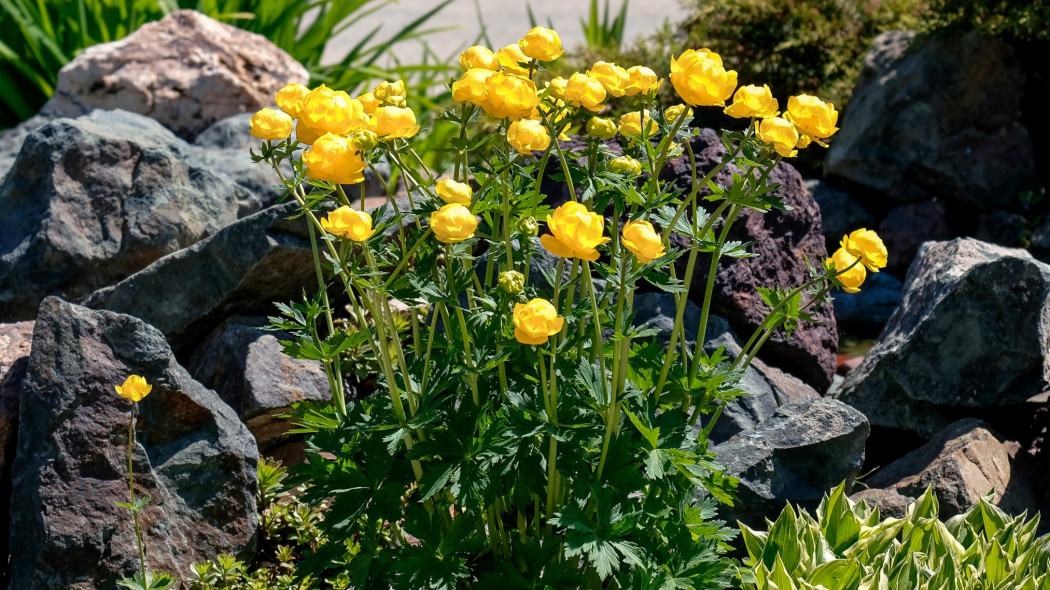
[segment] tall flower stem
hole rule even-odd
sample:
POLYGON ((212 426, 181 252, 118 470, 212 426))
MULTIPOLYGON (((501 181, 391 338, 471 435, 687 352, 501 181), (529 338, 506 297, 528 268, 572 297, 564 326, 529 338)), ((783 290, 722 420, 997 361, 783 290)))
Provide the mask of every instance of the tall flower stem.
POLYGON ((135 435, 134 426, 137 407, 137 403, 133 402, 129 421, 128 432, 128 462, 130 503, 133 519, 134 529, 137 540, 138 549, 143 582, 145 583, 147 579, 144 552, 144 545, 140 528, 138 514, 139 510, 136 506, 133 466, 133 450, 135 443, 135 435))

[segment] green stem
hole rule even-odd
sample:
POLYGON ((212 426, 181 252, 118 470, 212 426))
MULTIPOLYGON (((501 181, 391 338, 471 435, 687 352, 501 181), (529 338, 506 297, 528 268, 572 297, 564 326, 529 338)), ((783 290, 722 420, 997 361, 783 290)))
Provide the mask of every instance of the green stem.
POLYGON ((132 507, 134 529, 137 540, 140 562, 140 566, 144 583, 147 579, 147 577, 144 553, 144 545, 141 533, 138 516, 138 511, 135 507, 135 495, 133 469, 133 449, 135 442, 134 429, 135 415, 137 407, 137 403, 133 402, 129 421, 128 436, 128 461, 129 481, 130 503, 132 507))

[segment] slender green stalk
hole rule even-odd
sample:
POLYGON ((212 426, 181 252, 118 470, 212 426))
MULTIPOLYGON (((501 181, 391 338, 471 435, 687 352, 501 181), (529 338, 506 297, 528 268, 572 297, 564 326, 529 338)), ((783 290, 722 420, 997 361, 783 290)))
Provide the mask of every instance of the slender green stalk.
POLYGON ((147 574, 144 553, 144 545, 140 528, 138 514, 139 510, 135 506, 136 501, 135 496, 133 462, 133 450, 135 442, 135 436, 134 427, 137 402, 133 402, 129 421, 128 434, 128 461, 130 502, 133 519, 134 529, 137 541, 140 560, 140 566, 144 583, 147 579, 147 574))

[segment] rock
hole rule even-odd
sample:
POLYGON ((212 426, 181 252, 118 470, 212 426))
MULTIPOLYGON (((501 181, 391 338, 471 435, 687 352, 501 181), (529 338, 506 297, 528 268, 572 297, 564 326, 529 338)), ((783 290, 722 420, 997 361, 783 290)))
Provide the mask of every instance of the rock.
POLYGON ((980 240, 1008 247, 1023 247, 1028 226, 1028 219, 1023 215, 999 210, 983 212, 978 218, 978 223, 975 237, 980 240))
POLYGON ((1019 403, 1050 388, 1050 301, 1050 266, 1036 261, 1026 251, 999 247, 968 238, 924 244, 905 281, 903 299, 862 364, 847 377, 837 397, 862 411, 873 425, 912 430, 927 438, 962 416, 979 415, 980 409, 1019 403))
POLYGON ((78 299, 99 288, 118 281, 163 256, 194 243, 260 207, 258 201, 230 181, 206 168, 182 141, 151 119, 123 111, 97 111, 76 119, 59 119, 43 125, 27 137, 16 161, 0 190, 0 224, 6 229, 0 237, 0 318, 12 320, 33 318, 41 300, 50 293, 78 299))
MULTIPOLYGON (((11 496, 11 468, 14 460, 17 443, 19 398, 22 382, 26 372, 31 345, 34 321, 9 324, 0 324, 0 506, 10 506, 11 496)), ((0 510, 0 585, 6 584, 10 556, 8 532, 10 528, 10 510, 0 510)))
POLYGON ((878 507, 882 518, 894 518, 903 519, 907 514, 907 507, 914 502, 915 498, 901 495, 897 490, 888 489, 869 488, 853 494, 849 498, 855 502, 865 501, 870 507, 878 507))
POLYGON ((735 518, 750 526, 758 526, 767 518, 775 519, 787 501, 807 509, 814 509, 827 491, 843 482, 848 493, 863 463, 865 443, 869 432, 868 423, 861 413, 834 399, 820 398, 791 403, 779 408, 776 413, 753 429, 742 432, 713 448, 719 462, 727 467, 729 475, 739 478, 736 503, 723 517, 731 521, 735 518))
POLYGON ((97 109, 123 109, 153 118, 179 136, 190 141, 214 123, 238 113, 251 112, 273 105, 275 92, 292 81, 307 84, 309 76, 305 68, 265 38, 219 22, 191 10, 179 10, 156 22, 148 23, 121 40, 89 47, 60 70, 54 94, 40 112, 49 117, 75 117, 97 109))
POLYGON ((914 260, 919 248, 924 242, 934 240, 947 240, 961 235, 954 230, 948 218, 949 214, 948 205, 942 201, 926 201, 919 203, 910 203, 892 208, 879 226, 878 233, 883 240, 888 250, 888 263, 885 271, 902 274, 907 270, 914 260))
POLYGON ((42 302, 22 390, 19 442, 13 470, 11 588, 114 588, 114 581, 139 569, 131 514, 114 503, 127 500, 127 438, 131 404, 112 390, 130 374, 143 375, 154 390, 138 404, 137 443, 134 448, 136 491, 153 499, 141 513, 140 521, 150 569, 172 573, 186 580, 192 563, 224 553, 251 556, 258 524, 255 502, 257 450, 250 433, 216 394, 200 385, 176 362, 160 331, 128 316, 89 310, 52 297, 42 302))
POLYGON ((877 334, 888 320, 901 300, 903 285, 901 281, 887 272, 869 273, 859 293, 833 292, 835 314, 838 325, 850 328, 855 332, 873 332, 877 334))
POLYGON ((822 228, 827 252, 834 252, 839 246, 843 236, 858 229, 876 227, 876 220, 873 214, 857 200, 846 191, 838 188, 821 179, 811 179, 804 182, 819 207, 822 221, 822 228))
POLYGON ((868 57, 838 131, 831 143, 824 166, 825 174, 860 184, 900 203, 945 198, 967 203, 981 210, 1006 207, 1019 191, 1037 182, 1032 138, 1021 120, 1021 102, 1026 75, 1020 60, 1007 42, 976 32, 965 35, 931 35, 911 44, 913 33, 891 32, 878 36, 868 57))
POLYGON ((1048 219, 1032 233, 1030 251, 1035 256, 1040 260, 1044 262, 1050 263, 1050 219, 1048 219))
POLYGON ((38 115, 26 120, 14 127, 0 132, 0 184, 2 184, 5 176, 12 166, 25 139, 29 134, 47 122, 47 118, 38 115))
POLYGON ((294 402, 304 400, 331 401, 331 391, 323 368, 319 361, 294 359, 285 354, 278 339, 291 340, 291 335, 281 332, 264 332, 258 327, 269 325, 265 317, 233 317, 222 323, 210 334, 192 356, 187 368, 197 381, 216 392, 231 407, 254 435, 261 452, 268 452, 289 441, 287 433, 292 423, 277 416, 289 413, 294 402))

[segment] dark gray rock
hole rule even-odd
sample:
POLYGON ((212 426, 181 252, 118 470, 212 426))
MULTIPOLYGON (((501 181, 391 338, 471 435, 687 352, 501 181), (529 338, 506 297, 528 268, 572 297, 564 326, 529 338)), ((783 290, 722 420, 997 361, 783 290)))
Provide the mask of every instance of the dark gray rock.
POLYGON ((914 502, 915 498, 902 495, 896 490, 888 489, 870 488, 855 493, 849 497, 855 502, 865 501, 869 507, 878 507, 882 518, 896 518, 901 519, 906 516, 909 505, 914 502))
POLYGON ((161 332, 129 316, 91 310, 49 297, 41 305, 21 396, 19 443, 13 471, 13 494, 11 506, 12 588, 113 589, 117 578, 132 574, 138 567, 136 544, 130 513, 114 503, 127 500, 127 438, 131 404, 112 389, 130 374, 143 375, 154 389, 140 404, 134 458, 137 493, 153 497, 140 518, 149 568, 188 577, 191 563, 223 553, 251 555, 258 525, 255 502, 257 450, 250 433, 218 396, 192 379, 175 360, 161 332))
POLYGON ((887 322, 898 305, 902 296, 903 282, 885 271, 877 273, 869 273, 859 293, 848 293, 837 291, 833 293, 835 315, 838 324, 861 332, 881 331, 881 327, 887 322))
POLYGON ((41 300, 51 293, 78 299, 99 288, 118 281, 161 257, 190 245, 260 207, 256 199, 225 177, 212 172, 195 157, 185 143, 151 119, 123 111, 97 111, 76 119, 58 119, 41 126, 26 138, 13 167, 0 188, 0 224, 6 229, 0 237, 0 316, 8 320, 32 319, 41 300))
POLYGON ((878 233, 883 240, 888 250, 888 264, 884 271, 902 274, 908 269, 922 244, 927 241, 951 239, 960 235, 955 229, 949 219, 949 205, 943 201, 926 201, 896 206, 891 209, 879 225, 878 233))
POLYGON ((25 139, 29 134, 47 122, 47 118, 38 115, 26 120, 14 127, 0 132, 0 184, 2 184, 5 176, 12 166, 25 139))
POLYGON ((983 212, 978 218, 978 223, 975 237, 980 240, 1008 247, 1024 247, 1026 234, 1029 230, 1027 218, 1023 215, 999 210, 983 212))
MULTIPOLYGON (((19 399, 21 387, 25 374, 32 342, 33 322, 20 322, 13 324, 0 324, 0 506, 10 506, 12 489, 11 484, 11 473, 17 445, 19 399)), ((10 510, 0 510, 0 587, 8 581, 10 552, 9 547, 10 510)))
POLYGON ((804 182, 819 207, 822 221, 822 227, 826 248, 829 253, 838 249, 843 236, 858 229, 876 227, 876 220, 874 215, 863 205, 846 191, 836 187, 821 179, 811 179, 804 182))
POLYGON ((828 490, 844 482, 848 494, 863 463, 865 445, 869 432, 869 425, 861 413, 834 399, 821 398, 792 403, 779 408, 776 413, 753 429, 742 432, 725 442, 713 447, 719 462, 727 467, 729 475, 739 478, 735 503, 723 517, 731 520, 736 519, 752 527, 762 525, 764 518, 775 519, 786 502, 809 509, 814 509, 828 490))
POLYGON ((1050 388, 1050 267, 1033 259, 1027 252, 983 243, 972 239, 959 239, 948 242, 930 242, 923 246, 905 281, 903 300, 861 365, 848 375, 837 397, 862 411, 873 425, 912 430, 928 438, 962 415, 980 415, 980 409, 1019 403, 1050 388))
MULTIPOLYGON (((220 174, 224 174, 257 198, 263 208, 267 207, 277 202, 284 192, 278 176, 269 164, 264 162, 254 163, 249 155, 252 148, 258 154, 261 141, 250 135, 250 119, 253 113, 244 113, 220 120, 197 136, 190 147, 203 164, 220 174)), ((286 177, 291 177, 291 167, 287 164, 282 168, 286 177)))

